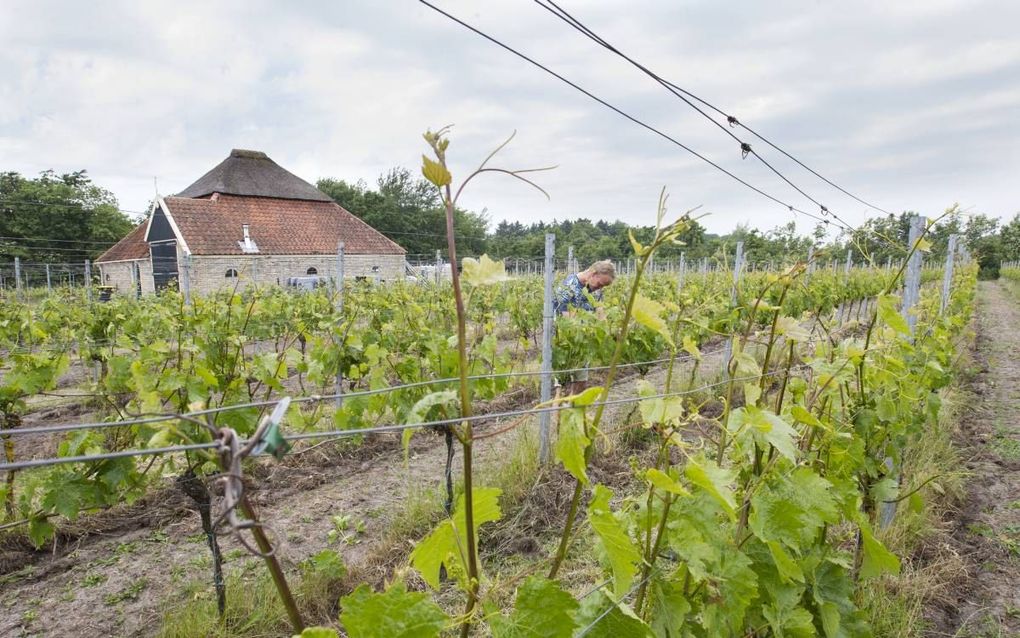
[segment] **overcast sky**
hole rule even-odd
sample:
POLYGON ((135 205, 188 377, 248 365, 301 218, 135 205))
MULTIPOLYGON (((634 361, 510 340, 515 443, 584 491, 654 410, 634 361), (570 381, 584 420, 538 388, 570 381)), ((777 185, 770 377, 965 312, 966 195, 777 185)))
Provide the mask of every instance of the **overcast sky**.
MULTIPOLYGON (((535 177, 551 194, 551 201, 509 178, 491 177, 473 182, 462 204, 477 211, 486 208, 491 221, 587 217, 653 224, 658 190, 666 185, 674 213, 700 204, 709 230, 723 233, 744 222, 765 229, 790 221, 791 213, 419 3, 410 0, 294 2, 61 2, 0 0, 0 169, 22 172, 88 170, 97 183, 113 190, 125 210, 140 211, 152 196, 154 175, 164 196, 180 191, 236 148, 260 149, 309 182, 325 176, 370 182, 395 164, 419 168, 423 130, 454 123, 449 157, 456 180, 515 129, 518 136, 494 164, 512 169, 558 164, 556 170, 535 177)), ((913 2, 563 2, 559 3, 610 42, 664 77, 723 108, 848 190, 884 208, 936 214, 954 202, 997 217, 1020 212, 1020 2, 926 0, 913 2)), ((437 4, 681 141, 771 194, 809 211, 817 208, 758 164, 741 156, 736 143, 644 75, 528 0, 474 2, 437 0, 437 4)), ((814 197, 855 225, 873 213, 749 138, 755 148, 814 197)), ((815 222, 801 218, 798 229, 808 233, 815 222)))

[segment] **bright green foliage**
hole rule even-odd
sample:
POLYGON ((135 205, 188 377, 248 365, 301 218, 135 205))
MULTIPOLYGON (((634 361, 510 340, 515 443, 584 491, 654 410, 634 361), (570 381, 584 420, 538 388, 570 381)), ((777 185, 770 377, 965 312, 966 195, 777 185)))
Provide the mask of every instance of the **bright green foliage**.
POLYGON ((730 422, 730 430, 739 430, 763 448, 774 447, 778 452, 791 461, 795 459, 796 453, 793 440, 798 436, 796 431, 780 417, 769 410, 756 408, 752 404, 733 411, 730 422))
POLYGON ((670 638, 682 636, 685 622, 692 606, 683 593, 683 585, 682 580, 670 580, 655 578, 650 589, 650 605, 651 629, 657 638, 670 638))
POLYGON ((645 473, 645 477, 647 481, 658 489, 680 496, 686 496, 690 494, 677 479, 662 471, 655 468, 649 468, 645 473))
POLYGON ((600 541, 600 545, 610 563, 614 580, 614 589, 616 596, 621 597, 627 592, 641 563, 641 555, 622 524, 614 515, 608 506, 613 492, 603 485, 596 485, 588 511, 589 521, 600 541))
POLYGON ((683 417, 684 413, 683 401, 681 397, 657 397, 658 391, 647 381, 642 379, 638 382, 637 387, 639 396, 649 397, 639 402, 639 407, 643 422, 648 426, 659 424, 671 424, 683 417))
POLYGON ((375 593, 366 585, 361 585, 351 593, 340 600, 342 610, 340 620, 349 638, 434 638, 449 624, 449 617, 424 593, 406 591, 403 583, 396 583, 382 593, 375 593))
POLYGON ((580 631, 586 631, 585 638, 652 638, 653 634, 650 627, 636 615, 628 604, 614 601, 612 597, 600 590, 582 600, 576 623, 580 631))
POLYGON ((586 468, 585 451, 591 441, 586 434, 586 417, 582 408, 572 408, 560 411, 559 434, 555 446, 555 455, 569 473, 584 484, 589 483, 586 468))
POLYGON ((332 629, 321 627, 310 627, 303 630, 301 634, 295 634, 292 638, 338 638, 338 635, 336 631, 332 629))
POLYGON ((466 284, 474 286, 489 285, 508 280, 503 261, 495 261, 483 254, 479 259, 465 258, 462 262, 463 266, 462 279, 466 284))
POLYGON ((422 173, 426 179, 437 187, 441 187, 449 185, 452 179, 450 172, 441 164, 423 155, 422 158, 423 162, 422 173))
MULTIPOLYGON (((462 587, 466 587, 467 546, 464 507, 465 498, 463 494, 458 497, 452 518, 442 521, 426 538, 419 542, 411 554, 411 564, 432 588, 440 589, 440 568, 445 565, 449 574, 455 575, 462 587)), ((475 487, 473 491, 473 519, 476 535, 479 525, 498 520, 501 516, 498 500, 502 490, 497 488, 475 487)))
POLYGON ((862 523, 860 527, 863 544, 863 559, 860 571, 861 578, 866 579, 877 577, 887 573, 895 575, 900 572, 900 560, 893 554, 876 538, 867 524, 862 523))
MULTIPOLYGON (((444 417, 448 419, 446 409, 452 406, 456 406, 459 399, 458 392, 451 390, 430 393, 415 403, 408 414, 407 421, 411 423, 419 423, 427 421, 431 413, 438 412, 444 417)), ((402 443, 406 462, 409 451, 409 445, 415 431, 414 429, 405 429, 402 433, 402 443)))
POLYGON ((662 316, 665 311, 665 307, 660 303, 640 295, 635 299, 633 310, 632 309, 634 319, 639 323, 655 331, 672 347, 673 343, 669 328, 662 316))
POLYGON ((881 322, 891 327, 899 333, 905 335, 909 334, 909 327, 906 320, 900 313, 897 307, 899 298, 893 295, 881 295, 878 299, 878 315, 881 322))
POLYGON ((720 504, 731 517, 735 516, 736 502, 732 488, 734 477, 732 472, 719 466, 712 460, 702 456, 691 459, 685 467, 685 475, 696 486, 704 490, 720 504))
POLYGON ((571 638, 575 626, 574 617, 579 607, 578 603, 570 594, 563 591, 556 582, 538 577, 529 577, 518 590, 513 612, 508 616, 497 614, 488 619, 495 638, 571 638))

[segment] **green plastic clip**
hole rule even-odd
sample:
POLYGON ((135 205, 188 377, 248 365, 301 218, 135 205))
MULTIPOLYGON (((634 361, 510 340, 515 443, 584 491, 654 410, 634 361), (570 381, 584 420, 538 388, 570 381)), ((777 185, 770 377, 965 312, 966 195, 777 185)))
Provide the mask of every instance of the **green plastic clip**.
POLYGON ((284 397, 276 406, 268 418, 270 423, 252 453, 257 454, 268 453, 278 460, 282 459, 291 448, 290 444, 285 440, 281 431, 280 425, 290 403, 290 397, 284 397))

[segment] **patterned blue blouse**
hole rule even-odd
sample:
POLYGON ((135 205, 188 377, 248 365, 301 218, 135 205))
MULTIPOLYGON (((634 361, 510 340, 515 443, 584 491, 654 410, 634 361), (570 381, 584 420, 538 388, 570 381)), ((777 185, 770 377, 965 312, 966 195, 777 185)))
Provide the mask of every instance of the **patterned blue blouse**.
POLYGON ((581 282, 576 274, 572 274, 564 280, 554 293, 553 305, 555 314, 562 314, 573 308, 578 308, 589 311, 595 311, 590 299, 601 302, 603 296, 602 291, 591 291, 581 282))

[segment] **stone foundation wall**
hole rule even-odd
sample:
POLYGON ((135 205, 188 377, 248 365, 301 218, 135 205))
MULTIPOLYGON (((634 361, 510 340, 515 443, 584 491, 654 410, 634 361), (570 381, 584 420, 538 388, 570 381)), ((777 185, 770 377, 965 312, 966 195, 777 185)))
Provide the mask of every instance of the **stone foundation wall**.
MULTIPOLYGON (((248 256, 196 256, 191 258, 190 273, 191 290, 193 294, 207 294, 237 284, 240 290, 251 284, 286 286, 288 278, 309 276, 308 269, 315 269, 316 275, 332 280, 336 275, 336 255, 252 255, 248 256), (226 277, 228 270, 236 271, 237 277, 226 277)), ((378 276, 383 281, 392 281, 404 279, 404 255, 344 255, 344 278, 348 280, 364 277, 374 281, 373 266, 379 266, 378 276)))
POLYGON ((144 260, 124 261, 97 264, 100 273, 101 285, 114 287, 116 293, 129 295, 134 293, 132 271, 136 262, 139 266, 142 294, 152 293, 154 289, 152 271, 149 258, 144 260))

